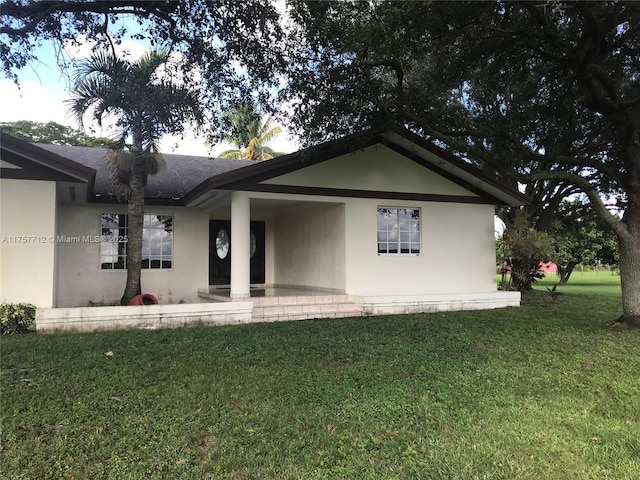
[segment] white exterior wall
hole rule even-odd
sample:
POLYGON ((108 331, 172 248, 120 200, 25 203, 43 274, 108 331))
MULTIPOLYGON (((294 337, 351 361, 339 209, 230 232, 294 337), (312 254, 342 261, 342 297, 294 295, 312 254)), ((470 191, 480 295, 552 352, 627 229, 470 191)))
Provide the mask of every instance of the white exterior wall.
POLYGON ((382 145, 374 145, 363 150, 341 156, 265 181, 265 184, 317 187, 394 192, 405 192, 444 195, 455 195, 477 197, 474 193, 382 145))
MULTIPOLYGON (((181 207, 158 207, 146 206, 144 214, 156 214, 173 215, 173 269, 143 269, 141 283, 143 293, 151 293, 158 298, 159 303, 178 303, 181 299, 188 303, 198 302, 197 289, 208 286, 208 215, 200 210, 181 207)), ((100 265, 100 244, 87 242, 71 243, 59 243, 57 278, 58 287, 57 302, 58 307, 86 306, 89 301, 111 303, 118 303, 123 292, 126 280, 126 270, 101 270, 100 265)), ((126 205, 60 205, 59 210, 59 228, 58 235, 68 237, 97 236, 101 235, 101 213, 126 213, 126 205)))
MULTIPOLYGON (((310 271, 325 278, 317 286, 344 288, 347 294, 362 296, 393 296, 486 293, 496 291, 495 272, 494 206, 480 204, 331 197, 309 197, 319 201, 343 202, 345 210, 345 234, 344 272, 326 275, 327 263, 337 270, 341 260, 333 261, 335 247, 319 242, 329 223, 339 223, 316 215, 323 209, 305 211, 303 216, 277 220, 282 224, 300 231, 277 229, 276 234, 276 283, 309 284, 306 280, 310 271), (420 208, 421 250, 420 255, 377 255, 377 207, 420 208)), ((271 179, 264 183, 354 190, 478 197, 474 193, 382 145, 376 145, 354 153, 345 155, 271 179)), ((336 237, 336 245, 343 240, 336 237)))
POLYGON ((274 262, 274 283, 280 285, 302 285, 310 287, 344 290, 346 286, 345 267, 345 220, 344 205, 331 203, 308 206, 276 218, 274 226, 275 257, 274 262))
POLYGON ((493 227, 494 207, 490 205, 396 201, 368 199, 350 199, 347 203, 346 225, 347 229, 346 293, 356 295, 399 295, 495 292, 495 248, 493 227), (419 255, 378 255, 377 250, 377 209, 379 207, 415 208, 420 209, 421 251, 419 255))
POLYGON ((26 180, 0 179, 0 234, 2 238, 0 245, 0 300, 14 303, 27 302, 45 308, 53 306, 54 296, 56 216, 56 182, 26 180))

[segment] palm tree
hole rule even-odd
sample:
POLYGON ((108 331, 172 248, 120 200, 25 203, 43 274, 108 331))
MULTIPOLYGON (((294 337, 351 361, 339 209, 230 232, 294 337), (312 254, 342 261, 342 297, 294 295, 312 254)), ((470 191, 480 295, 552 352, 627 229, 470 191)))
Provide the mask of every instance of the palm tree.
POLYGON ((223 120, 228 126, 227 132, 221 135, 220 139, 233 144, 236 149, 226 150, 219 155, 223 158, 242 158, 259 161, 271 159, 283 153, 276 152, 267 145, 281 130, 280 126, 274 125, 270 116, 262 117, 257 103, 251 103, 241 102, 225 113, 223 120))
POLYGON ((87 113, 101 126, 104 121, 109 121, 120 130, 119 138, 115 141, 107 159, 115 174, 115 182, 120 188, 120 193, 128 202, 127 280, 121 304, 126 305, 135 296, 141 293, 142 238, 144 210, 144 189, 148 176, 162 170, 164 162, 158 150, 158 142, 162 135, 182 132, 188 122, 200 126, 203 122, 203 115, 196 90, 174 80, 166 73, 169 67, 169 53, 156 50, 147 53, 134 62, 119 58, 108 52, 98 52, 79 64, 76 71, 75 83, 71 98, 67 101, 71 113, 82 127, 87 113))

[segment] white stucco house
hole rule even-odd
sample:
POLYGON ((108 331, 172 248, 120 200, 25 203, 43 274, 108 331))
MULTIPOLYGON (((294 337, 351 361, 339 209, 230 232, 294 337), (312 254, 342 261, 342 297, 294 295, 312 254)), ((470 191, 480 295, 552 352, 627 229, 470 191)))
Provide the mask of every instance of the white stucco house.
MULTIPOLYGON (((494 241, 494 210, 496 205, 520 205, 526 200, 518 193, 486 177, 466 163, 408 131, 378 133, 366 132, 263 162, 166 154, 167 170, 148 179, 146 194, 142 288, 157 297, 160 304, 243 303, 255 320, 305 318, 331 316, 519 306, 518 292, 499 292, 496 287, 494 241), (344 303, 336 312, 330 304, 344 303)), ((1 134, 0 301, 31 302, 42 309, 84 307, 89 302, 117 303, 123 291, 126 275, 127 206, 114 197, 105 149, 29 143, 1 134)))

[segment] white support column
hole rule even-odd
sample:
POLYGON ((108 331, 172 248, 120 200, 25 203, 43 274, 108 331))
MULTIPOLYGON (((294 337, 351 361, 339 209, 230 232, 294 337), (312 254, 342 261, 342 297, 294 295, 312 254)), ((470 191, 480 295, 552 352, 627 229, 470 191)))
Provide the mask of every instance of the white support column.
POLYGON ((230 295, 232 299, 245 299, 250 297, 250 200, 246 192, 239 192, 237 191, 232 193, 231 198, 231 288, 230 295))

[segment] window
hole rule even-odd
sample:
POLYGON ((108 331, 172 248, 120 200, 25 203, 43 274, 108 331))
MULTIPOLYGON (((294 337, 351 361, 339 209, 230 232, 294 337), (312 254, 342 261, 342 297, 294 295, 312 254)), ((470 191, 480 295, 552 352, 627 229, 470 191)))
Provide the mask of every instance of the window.
POLYGON ((377 232, 378 254, 420 254, 420 211, 416 209, 388 208, 379 207, 377 211, 377 232))
MULTIPOLYGON (((142 258, 142 269, 172 269, 173 225, 173 217, 166 215, 145 215, 143 221, 142 258)), ((126 269, 126 263, 128 232, 128 216, 124 214, 113 214, 108 213, 102 214, 101 229, 100 261, 102 269, 126 269)))
POLYGON ((223 260, 227 257, 230 247, 230 242, 228 232, 224 229, 220 229, 216 237, 216 252, 219 258, 223 260))

